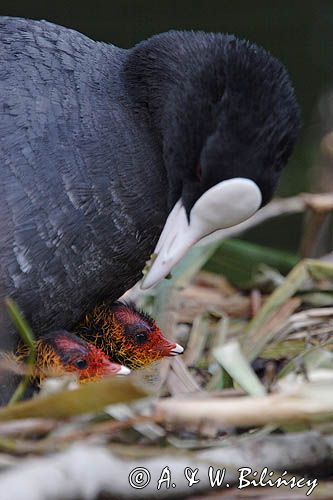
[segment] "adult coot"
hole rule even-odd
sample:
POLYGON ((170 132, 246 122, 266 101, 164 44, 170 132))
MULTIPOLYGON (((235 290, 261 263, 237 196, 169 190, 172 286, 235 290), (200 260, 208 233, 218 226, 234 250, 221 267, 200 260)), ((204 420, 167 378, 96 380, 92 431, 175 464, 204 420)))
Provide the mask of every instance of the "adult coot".
MULTIPOLYGON (((37 335, 54 329, 71 328, 88 309, 105 298, 116 299, 139 279, 145 262, 160 238, 157 248, 159 255, 144 282, 146 288, 159 281, 195 241, 216 229, 236 224, 250 216, 271 198, 282 169, 291 153, 299 127, 299 113, 290 79, 283 65, 262 48, 231 35, 173 31, 154 36, 129 50, 94 41, 77 32, 48 22, 2 17, 0 21, 0 151, 0 294, 15 298, 37 335)), ((13 330, 5 312, 2 320, 1 347, 8 349, 14 346, 13 330)))

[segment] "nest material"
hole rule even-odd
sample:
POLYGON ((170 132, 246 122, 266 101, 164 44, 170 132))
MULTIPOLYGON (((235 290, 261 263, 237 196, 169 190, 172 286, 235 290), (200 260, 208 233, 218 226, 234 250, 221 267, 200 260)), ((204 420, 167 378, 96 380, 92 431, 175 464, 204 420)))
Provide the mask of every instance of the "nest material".
MULTIPOLYGON (((124 380, 106 379, 96 383, 19 403, 0 410, 0 450, 0 462, 4 469, 0 479, 1 490, 10 493, 9 498, 32 500, 62 498, 95 498, 103 491, 110 498, 156 498, 156 486, 162 470, 168 465, 177 488, 161 489, 157 496, 185 498, 201 491, 212 494, 207 474, 208 466, 227 468, 227 482, 237 488, 238 467, 268 468, 278 474, 286 470, 301 477, 315 478, 320 470, 322 487, 313 489, 312 498, 333 498, 333 490, 329 478, 332 463, 333 381, 332 343, 333 313, 332 303, 333 281, 333 264, 308 260, 298 263, 285 279, 275 270, 267 274, 273 292, 269 293, 263 275, 244 291, 226 281, 224 277, 199 271, 217 247, 213 244, 207 247, 196 247, 177 268, 173 280, 161 284, 153 297, 145 295, 141 300, 146 307, 152 306, 159 325, 165 333, 187 347, 183 357, 163 362, 124 380), (128 475, 136 467, 147 467, 151 473, 151 482, 144 490, 134 489, 129 485, 128 475), (202 471, 201 482, 189 489, 184 471, 186 467, 202 471)), ((230 488, 234 498, 242 498, 242 491, 230 488)), ((295 493, 286 488, 284 499, 295 493)), ((274 488, 265 491, 265 498, 274 493, 274 488)))

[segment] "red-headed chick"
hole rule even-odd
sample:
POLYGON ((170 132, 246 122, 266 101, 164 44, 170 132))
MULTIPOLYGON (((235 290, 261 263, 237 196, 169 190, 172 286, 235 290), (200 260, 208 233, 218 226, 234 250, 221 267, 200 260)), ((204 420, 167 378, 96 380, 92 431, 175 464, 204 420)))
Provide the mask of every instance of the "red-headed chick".
POLYGON ((83 383, 99 379, 109 375, 126 375, 131 372, 127 367, 111 362, 108 356, 100 349, 93 344, 88 342, 69 332, 63 330, 59 331, 55 331, 45 335, 40 339, 36 341, 36 361, 34 369, 34 378, 41 382, 47 377, 64 375, 70 373, 76 375, 79 383, 83 383))
POLYGON ((125 303, 121 302, 109 303, 105 302, 95 307, 90 314, 86 315, 82 323, 75 329, 75 333, 102 350, 113 362, 121 364, 132 369, 137 369, 148 365, 165 357, 178 355, 183 353, 183 349, 180 345, 165 338, 155 321, 146 313, 138 309, 131 303, 125 303))

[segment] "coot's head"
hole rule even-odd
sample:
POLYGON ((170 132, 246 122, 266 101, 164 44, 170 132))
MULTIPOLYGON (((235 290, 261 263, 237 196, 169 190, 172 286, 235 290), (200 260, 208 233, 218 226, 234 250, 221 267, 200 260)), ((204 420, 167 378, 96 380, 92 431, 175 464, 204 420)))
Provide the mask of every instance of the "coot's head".
MULTIPOLYGON (((247 219, 271 199, 281 173, 293 149, 300 125, 299 110, 290 79, 283 65, 262 48, 229 35, 186 32, 171 32, 156 36, 136 48, 138 62, 139 86, 147 89, 147 107, 161 144, 168 181, 168 200, 170 212, 155 251, 158 255, 143 283, 144 289, 152 286, 165 276, 191 246, 203 237, 217 230, 235 225, 247 219)), ((144 101, 144 92, 140 93, 140 100, 144 101)))

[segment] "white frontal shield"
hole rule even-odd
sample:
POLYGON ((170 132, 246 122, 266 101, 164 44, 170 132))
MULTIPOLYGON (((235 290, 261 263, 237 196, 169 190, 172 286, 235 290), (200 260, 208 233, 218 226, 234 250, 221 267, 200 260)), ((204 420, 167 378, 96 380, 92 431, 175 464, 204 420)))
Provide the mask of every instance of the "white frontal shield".
POLYGON ((260 207, 262 199, 260 189, 252 180, 244 178, 233 178, 219 183, 208 190, 196 201, 190 213, 190 224, 180 199, 174 206, 167 219, 154 252, 157 256, 142 282, 141 289, 147 289, 155 285, 165 277, 192 246, 205 236, 217 230, 236 225, 252 216, 260 207))

